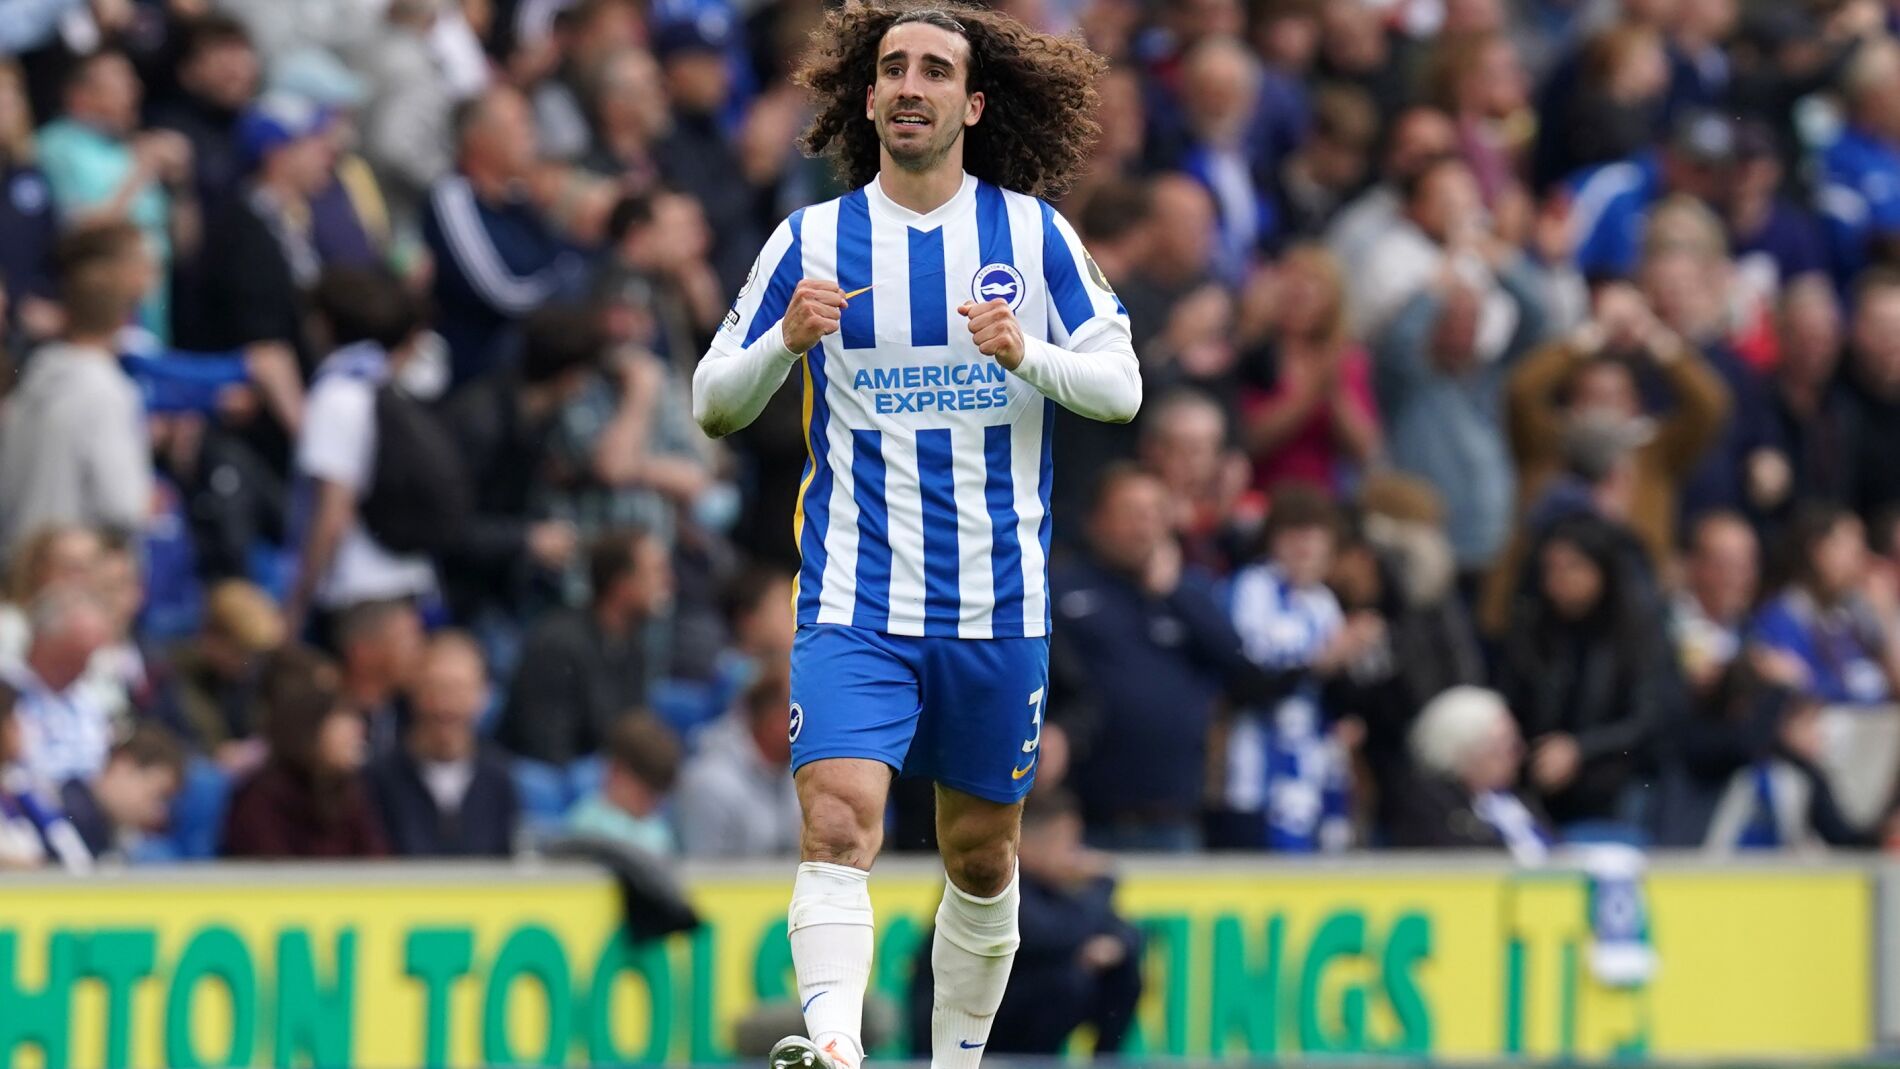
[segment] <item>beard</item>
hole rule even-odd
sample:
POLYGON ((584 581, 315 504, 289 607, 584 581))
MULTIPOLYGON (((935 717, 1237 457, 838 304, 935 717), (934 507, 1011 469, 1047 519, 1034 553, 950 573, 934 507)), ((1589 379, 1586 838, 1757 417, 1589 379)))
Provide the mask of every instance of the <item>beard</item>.
POLYGON ((910 137, 899 140, 903 129, 893 125, 890 115, 900 111, 926 109, 895 106, 881 114, 875 124, 881 146, 896 165, 908 171, 917 172, 930 170, 944 158, 963 134, 962 115, 952 118, 928 111, 932 122, 930 136, 923 138, 910 137))

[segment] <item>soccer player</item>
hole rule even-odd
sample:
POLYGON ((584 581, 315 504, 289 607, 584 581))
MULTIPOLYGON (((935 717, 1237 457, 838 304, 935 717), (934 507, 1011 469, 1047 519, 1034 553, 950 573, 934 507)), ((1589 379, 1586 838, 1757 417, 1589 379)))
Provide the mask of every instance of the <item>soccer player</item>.
POLYGON ((1075 41, 1036 33, 999 14, 954 3, 928 7, 874 0, 829 12, 798 80, 818 98, 804 149, 833 157, 852 193, 793 213, 773 234, 695 376, 695 415, 707 432, 722 436, 751 422, 794 366, 801 369, 809 455, 793 524, 801 552, 789 727, 803 819, 802 852, 787 923, 809 1038, 788 1036, 772 1053, 773 1069, 856 1069, 864 1059, 859 1029, 874 940, 867 874, 880 848, 886 799, 894 769, 936 781, 938 839, 948 877, 935 925, 932 1044, 935 1069, 977 1067, 1018 946, 1016 856, 1022 800, 1035 776, 1047 679, 1052 405, 1117 423, 1134 417, 1142 391, 1125 311, 1067 223, 1039 198, 1062 191, 1085 160, 1102 60, 1075 41))

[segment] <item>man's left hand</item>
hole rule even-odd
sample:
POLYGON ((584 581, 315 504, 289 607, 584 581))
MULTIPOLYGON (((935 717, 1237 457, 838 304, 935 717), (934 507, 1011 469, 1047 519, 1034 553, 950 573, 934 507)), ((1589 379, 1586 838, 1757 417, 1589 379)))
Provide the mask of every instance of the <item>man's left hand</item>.
POLYGON ((1024 337, 1019 323, 1006 302, 1000 299, 993 299, 984 303, 964 302, 957 310, 968 319, 968 327, 980 352, 993 358, 1007 370, 1015 370, 1023 360, 1026 351, 1024 337))

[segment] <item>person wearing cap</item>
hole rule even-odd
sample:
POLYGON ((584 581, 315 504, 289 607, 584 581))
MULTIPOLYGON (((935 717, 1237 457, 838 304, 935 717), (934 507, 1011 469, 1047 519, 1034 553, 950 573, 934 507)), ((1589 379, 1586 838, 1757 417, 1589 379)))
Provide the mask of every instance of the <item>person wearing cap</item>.
POLYGON ((753 254, 766 237, 755 209, 757 198, 744 176, 744 168, 721 123, 733 89, 726 53, 733 31, 729 17, 703 12, 696 17, 666 23, 655 30, 654 49, 674 111, 673 128, 655 149, 662 176, 670 187, 691 193, 701 204, 714 237, 711 261, 719 276, 723 292, 737 292, 743 283, 753 254))
POLYGON ((1589 279, 1619 279, 1631 277, 1640 256, 1647 217, 1657 203, 1671 194, 1687 194, 1714 208, 1725 204, 1739 155, 1736 125, 1720 112, 1698 110, 1686 112, 1675 124, 1664 147, 1586 170, 1567 183, 1572 200, 1571 224, 1576 235, 1576 264, 1589 279))
POLYGON ((356 115, 368 98, 367 82, 328 50, 308 46, 282 54, 272 63, 268 89, 309 99, 327 112, 335 151, 330 180, 309 200, 311 240, 324 264, 368 268, 379 263, 390 242, 389 211, 370 165, 353 150, 357 141, 356 115))
POLYGON ((327 111, 306 98, 272 91, 245 110, 238 123, 239 147, 249 174, 239 195, 228 201, 209 226, 206 253, 207 276, 201 311, 207 349, 230 349, 260 341, 278 341, 295 347, 308 365, 313 355, 304 332, 303 295, 314 285, 323 264, 310 234, 310 201, 330 180, 334 151, 327 111))

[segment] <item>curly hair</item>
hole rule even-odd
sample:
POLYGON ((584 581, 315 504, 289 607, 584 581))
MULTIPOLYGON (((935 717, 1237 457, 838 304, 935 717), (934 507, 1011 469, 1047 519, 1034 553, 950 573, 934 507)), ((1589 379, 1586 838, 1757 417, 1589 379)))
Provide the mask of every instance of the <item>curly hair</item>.
POLYGON ((818 112, 799 142, 806 154, 831 157, 840 177, 851 189, 863 186, 878 173, 880 142, 873 122, 865 117, 865 91, 876 79, 877 49, 887 30, 900 23, 923 22, 961 33, 969 43, 968 91, 986 94, 981 121, 965 131, 964 167, 969 172, 1000 187, 1040 197, 1060 196, 1076 180, 1100 128, 1094 117, 1098 101, 1096 82, 1107 71, 1107 62, 1076 39, 1038 33, 999 13, 957 2, 928 3, 917 0, 854 0, 827 14, 794 81, 817 97, 818 112))

